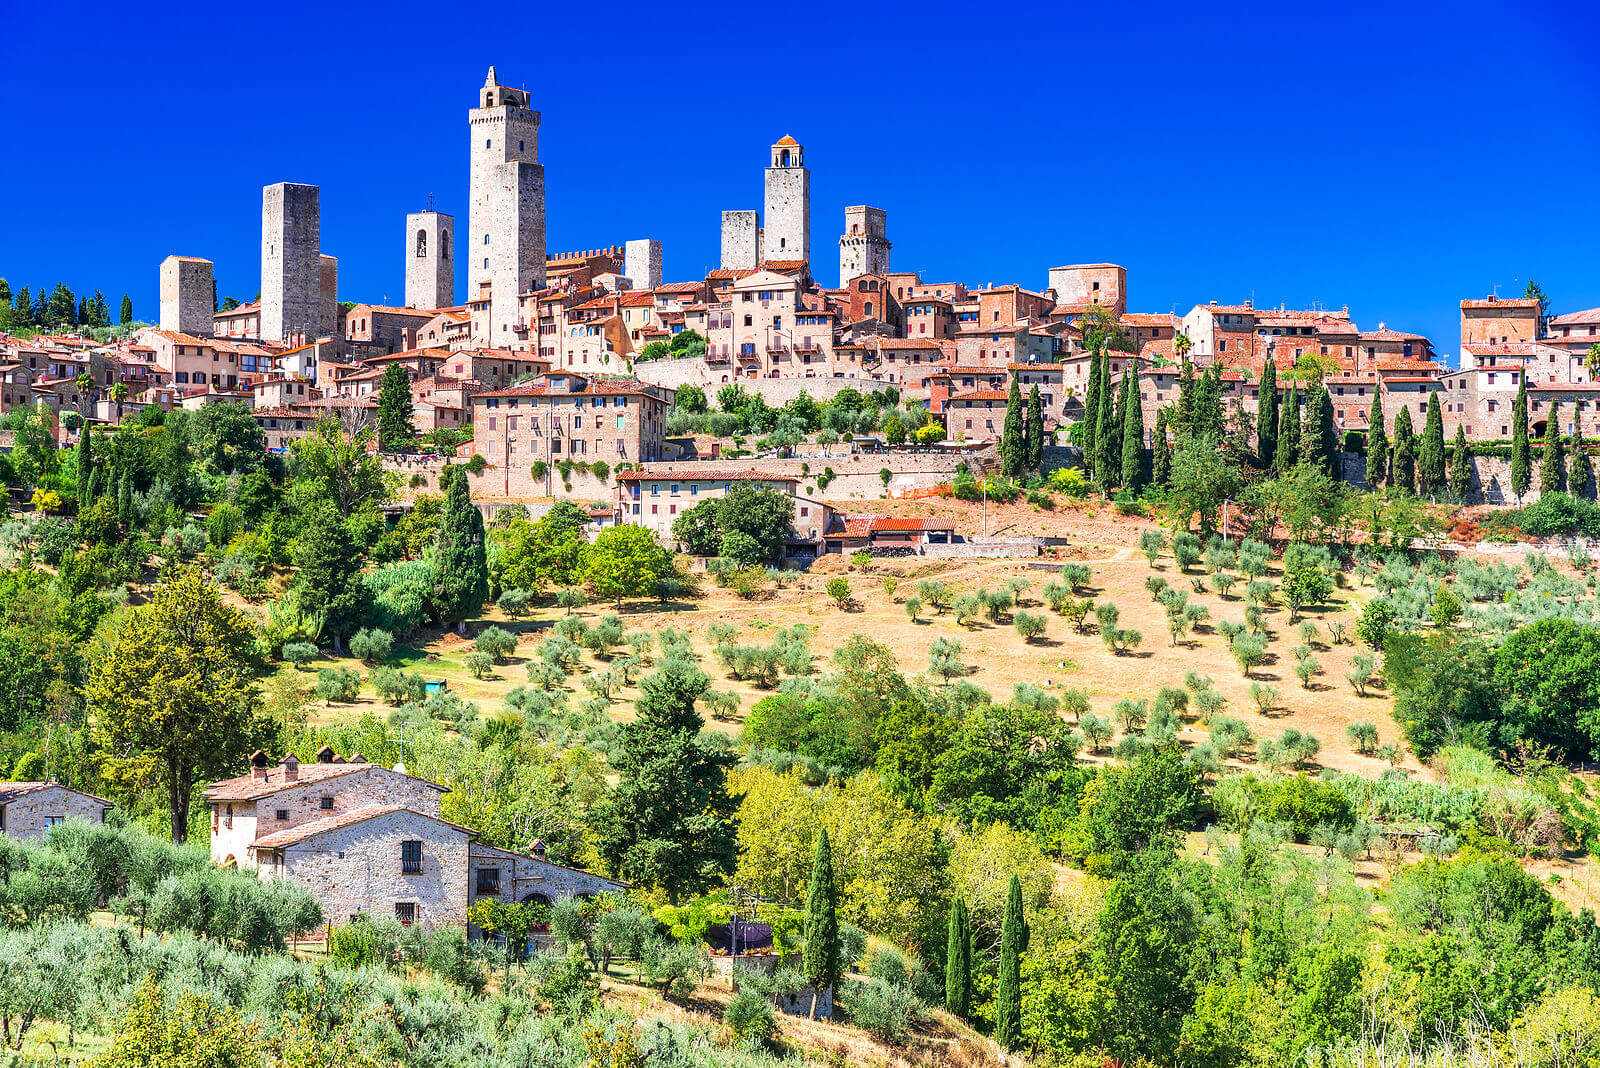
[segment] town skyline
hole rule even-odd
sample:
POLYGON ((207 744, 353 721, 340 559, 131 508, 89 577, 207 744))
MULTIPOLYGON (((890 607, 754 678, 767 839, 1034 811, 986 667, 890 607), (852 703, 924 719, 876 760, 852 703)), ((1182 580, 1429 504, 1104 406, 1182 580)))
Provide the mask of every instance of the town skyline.
MULTIPOLYGON (((788 89, 719 110, 716 136, 680 141, 693 122, 601 123, 567 83, 570 60, 510 47, 429 66, 425 77, 398 80, 378 71, 360 98, 381 100, 370 141, 345 139, 314 120, 292 134, 305 152, 240 152, 221 134, 210 166, 198 170, 159 163, 122 181, 18 175, 21 200, 41 205, 14 225, 3 264, 13 289, 65 281, 80 291, 130 292, 140 319, 156 318, 155 264, 174 251, 213 259, 220 295, 250 300, 259 284, 259 188, 284 179, 322 188, 323 246, 341 259, 340 300, 403 304, 402 215, 424 209, 430 193, 440 211, 467 218, 467 151, 461 121, 487 66, 493 65, 543 113, 542 158, 548 169, 548 251, 600 248, 638 237, 662 241, 667 281, 695 279, 718 265, 718 212, 758 204, 767 147, 786 133, 804 144, 812 175, 813 267, 819 281, 832 285, 834 248, 848 204, 886 208, 896 267, 977 286, 1014 283, 1042 290, 1046 269, 1059 263, 1111 261, 1130 269, 1132 310, 1181 313, 1207 301, 1349 309, 1363 328, 1390 327, 1424 333, 1454 365, 1456 302, 1464 296, 1515 295, 1536 278, 1559 309, 1591 304, 1572 234, 1595 221, 1595 199, 1535 167, 1498 208, 1483 197, 1516 152, 1468 154, 1456 166, 1427 158, 1441 134, 1431 127, 1469 95, 1459 86, 1423 87, 1435 62, 1394 81, 1390 100, 1411 99, 1410 126, 1417 163, 1396 182, 1348 161, 1312 178, 1265 142, 1240 151, 1241 166, 1184 170, 1183 129, 1226 101, 1229 85, 1161 101, 1181 80, 1155 71, 1156 90, 1129 91, 1104 128, 1117 191, 1069 163, 1085 153, 1063 149, 1061 108, 1035 103, 1041 83, 1017 71, 1000 72, 995 93, 951 98, 930 87, 948 144, 885 115, 881 137, 819 104, 850 95, 825 77, 811 78, 812 102, 788 89), (1013 100, 1024 127, 1037 109, 1053 114, 1016 165, 988 169, 961 150, 963 119, 993 108, 990 96, 1013 100), (1161 113, 1173 131, 1160 153, 1129 132, 1161 113), (411 139, 382 136, 385 114, 410 116, 411 139), (1324 187, 1292 223, 1282 207, 1309 188, 1324 187), (101 224, 110 212, 148 221, 115 235, 101 224), (625 139, 635 159, 596 154, 608 137, 625 139), (1179 181, 1151 174, 1160 158, 1177 159, 1179 181), (688 166, 673 143, 694 145, 688 166), (1024 216, 1014 210, 1031 199, 1039 209, 1024 216), (82 211, 56 211, 70 197, 82 211)), ((1342 107, 1344 123, 1307 134, 1347 139, 1356 160, 1400 122, 1379 105, 1380 94, 1322 86, 1284 90, 1301 108, 1342 107)), ((1550 9, 1505 25, 1504 87, 1534 88, 1563 49, 1550 9)), ((251 85, 248 60, 233 89, 245 106, 261 106, 260 128, 276 129, 313 99, 349 92, 326 75, 292 91, 251 85)), ((1563 81, 1540 98, 1540 113, 1594 124, 1594 78, 1568 66, 1563 81)), ((28 76, 48 14, 25 15, 9 89, 25 100, 43 83, 28 76)), ((1275 127, 1288 103, 1236 84, 1232 101, 1261 130, 1275 127)), ((165 120, 179 104, 160 89, 132 83, 125 94, 130 114, 165 120)), ((1380 65, 1421 23, 1395 22, 1390 43, 1352 42, 1351 49, 1380 65)), ((669 64, 646 62, 646 78, 670 89, 669 64)), ((817 74, 844 71, 843 59, 824 54, 817 74)), ((1083 61, 1081 81, 1091 79, 1098 61, 1083 61)), ((1248 53, 1256 29, 1236 44, 1248 53)), ((1562 173, 1583 173, 1581 157, 1562 173)))

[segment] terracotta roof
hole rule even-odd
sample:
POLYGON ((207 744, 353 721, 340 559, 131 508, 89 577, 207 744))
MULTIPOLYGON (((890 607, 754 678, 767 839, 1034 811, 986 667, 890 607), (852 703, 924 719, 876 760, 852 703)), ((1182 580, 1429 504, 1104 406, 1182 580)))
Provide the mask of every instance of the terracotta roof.
POLYGON ((439 359, 448 358, 451 354, 450 350, 438 347, 420 347, 420 348, 365 358, 362 363, 372 365, 396 362, 421 357, 429 357, 439 359))
POLYGON ((1169 313, 1125 313, 1119 321, 1121 324, 1139 327, 1144 326, 1156 326, 1175 327, 1179 321, 1179 317, 1169 313))
POLYGON ((1385 329, 1369 331, 1362 331, 1358 334, 1362 340, 1427 340, 1423 335, 1385 329))
POLYGON ((1572 392, 1600 392, 1600 383, 1543 383, 1528 385, 1529 391, 1572 392))
POLYGON ((803 260, 762 260, 761 267, 766 270, 777 271, 787 271, 804 269, 809 261, 803 260))
POLYGON ((230 310, 220 310, 214 313, 214 318, 219 317, 239 316, 248 313, 255 313, 260 311, 260 301, 253 301, 249 303, 242 304, 235 308, 230 310))
POLYGON ((932 372, 935 377, 946 375, 966 374, 981 375, 992 375, 1005 378, 1007 369, 999 366, 977 365, 939 365, 932 372))
MULTIPOLYGON (((267 778, 259 781, 248 775, 215 782, 203 793, 206 798, 213 801, 249 801, 272 795, 282 790, 312 782, 320 782, 379 766, 368 762, 344 763, 303 763, 299 765, 298 779, 285 781, 281 766, 268 767, 267 778)), ((448 787, 407 776, 418 782, 443 792, 448 792, 448 787)))
POLYGON ((432 318, 437 314, 437 309, 424 309, 408 307, 399 307, 368 304, 357 304, 352 308, 351 313, 358 309, 367 309, 370 313, 396 315, 411 317, 432 318))
POLYGON ((1461 310, 1476 310, 1492 308, 1512 308, 1537 309, 1538 301, 1533 298, 1502 298, 1491 297, 1483 299, 1470 299, 1460 301, 1461 310))
POLYGON ((1032 363, 1016 363, 1008 364, 1006 368, 1009 371, 1031 371, 1061 373, 1065 370, 1062 364, 1054 363, 1036 362, 1032 363))
POLYGON ((951 395, 950 403, 961 400, 972 401, 1008 401, 1010 393, 1006 390, 977 390, 967 393, 951 395))
POLYGON ((98 796, 54 782, 0 782, 0 804, 6 804, 19 797, 53 787, 86 797, 108 806, 113 803, 98 796))
POLYGON ((673 480, 760 481, 798 483, 799 479, 789 476, 761 472, 754 469, 738 469, 695 466, 651 471, 632 470, 616 474, 617 481, 673 480))
POLYGON ((655 288, 656 294, 667 293, 675 293, 696 292, 703 288, 704 282, 680 282, 676 283, 666 283, 655 288))
MULTIPOLYGON (((665 387, 653 387, 636 379, 606 379, 588 378, 583 389, 553 391, 542 375, 541 380, 494 391, 474 394, 475 397, 566 396, 601 395, 649 395, 648 390, 665 387)), ((550 372, 558 376, 567 372, 550 372)))
POLYGON ((798 147, 798 143, 791 136, 786 134, 785 136, 775 143, 775 147, 787 146, 798 147))
POLYGON ((1548 321, 1552 325, 1600 324, 1600 308, 1593 308, 1569 313, 1553 317, 1548 321))
POLYGON ((739 280, 759 272, 754 269, 717 269, 707 272, 706 280, 739 280))
POLYGON ((1385 384, 1402 383, 1434 383, 1439 381, 1438 379, 1430 376, 1389 376, 1382 380, 1385 384))
POLYGON ((459 824, 397 805, 372 804, 306 823, 258 838, 251 844, 251 848, 259 850, 277 850, 328 832, 368 821, 374 818, 399 812, 405 812, 455 829, 469 836, 475 836, 477 832, 459 824))
POLYGON ((941 348, 936 340, 921 338, 880 338, 877 347, 895 349, 932 349, 937 350, 941 348))
POLYGON ((936 519, 925 517, 875 517, 872 524, 872 532, 885 531, 913 531, 935 529, 954 529, 955 525, 953 521, 936 519))

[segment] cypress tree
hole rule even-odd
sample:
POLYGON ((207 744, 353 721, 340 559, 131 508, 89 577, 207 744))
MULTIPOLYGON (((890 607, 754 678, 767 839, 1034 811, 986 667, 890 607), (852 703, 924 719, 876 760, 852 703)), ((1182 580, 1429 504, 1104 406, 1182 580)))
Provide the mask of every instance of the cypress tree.
POLYGON ((1331 396, 1326 386, 1320 386, 1317 397, 1317 429, 1321 439, 1321 449, 1325 458, 1327 474, 1337 482, 1343 478, 1342 447, 1334 420, 1334 411, 1331 396))
POLYGON ((1369 414, 1366 474, 1366 482, 1370 488, 1376 489, 1385 481, 1387 473, 1388 445, 1385 429, 1385 422, 1379 394, 1375 386, 1371 408, 1369 414))
POLYGON ((1042 465, 1042 454, 1044 439, 1044 426, 1041 400, 1038 385, 1031 386, 1027 404, 1026 429, 1026 439, 1027 447, 1024 468, 1030 471, 1039 471, 1042 465))
POLYGON ((966 1019, 971 1015, 972 995, 972 972, 971 933, 964 899, 958 897, 951 908, 948 923, 945 980, 945 1003, 947 1010, 958 1018, 966 1019))
POLYGON ((1416 460, 1416 441, 1409 409, 1405 407, 1401 407, 1395 419, 1392 470, 1392 483, 1408 492, 1414 492, 1416 460))
POLYGON ((133 306, 130 297, 126 294, 123 295, 121 303, 119 320, 121 325, 127 326, 133 322, 133 306))
POLYGON ((1095 452, 1095 434, 1097 427, 1102 379, 1102 362, 1101 353, 1097 350, 1091 354, 1089 379, 1084 400, 1084 417, 1079 439, 1086 473, 1092 478, 1095 452))
POLYGON ((1012 376, 999 448, 1002 475, 1010 480, 1018 477, 1024 468, 1028 450, 1022 400, 1017 377, 1012 376))
POLYGON ((92 432, 85 426, 76 450, 76 485, 81 506, 87 505, 91 499, 88 494, 92 478, 92 432))
POLYGON ((1445 487, 1446 475, 1445 449, 1442 425, 1442 413, 1437 392, 1430 395, 1424 430, 1419 448, 1418 463, 1419 491, 1424 494, 1434 493, 1445 487))
POLYGON ((1265 365, 1259 388, 1258 415, 1258 438, 1257 449, 1259 461, 1263 469, 1272 470, 1275 454, 1280 403, 1277 385, 1276 361, 1270 359, 1265 365))
POLYGON ((384 371, 380 384, 376 420, 380 451, 393 452, 413 440, 416 434, 412 420, 413 401, 409 379, 404 369, 397 363, 391 363, 384 371))
POLYGON ((1116 477, 1120 470, 1120 440, 1114 439, 1113 429, 1115 422, 1113 407, 1115 387, 1106 371, 1102 384, 1096 435, 1094 466, 1094 477, 1104 491, 1114 485, 1116 477))
POLYGON ((1512 490, 1519 502, 1529 488, 1531 481, 1531 455, 1528 437, 1528 415, 1526 391, 1526 372, 1521 377, 1514 404, 1513 413, 1510 473, 1512 490))
POLYGON ((1144 462, 1144 438, 1142 400, 1136 370, 1132 366, 1126 378, 1124 427, 1121 445, 1121 481, 1130 493, 1136 495, 1147 484, 1144 462))
POLYGON ((1559 401, 1552 401, 1547 419, 1545 438, 1540 467, 1540 488, 1541 494, 1553 493, 1561 490, 1565 473, 1566 460, 1563 442, 1559 427, 1559 401))
POLYGON ((825 827, 820 831, 816 846, 808 889, 802 928, 804 979, 813 988, 809 1017, 815 1020, 819 991, 836 986, 842 971, 839 946, 836 891, 831 860, 831 848, 825 827))
POLYGON ((1583 496, 1593 475, 1592 464, 1582 437, 1581 416, 1574 419, 1574 427, 1569 452, 1570 458, 1569 463, 1568 490, 1575 496, 1583 496))
POLYGON ((125 528, 131 528, 133 524, 132 485, 132 478, 125 473, 120 481, 117 496, 117 511, 119 524, 125 528))
POLYGON ((1324 447, 1325 443, 1320 427, 1320 394, 1314 391, 1307 398, 1303 414, 1303 425, 1301 431, 1301 450, 1304 460, 1317 470, 1326 472, 1329 468, 1329 460, 1324 447))
POLYGON ((1297 388, 1292 384, 1281 408, 1274 460, 1274 470, 1280 474, 1292 469, 1299 459, 1300 439, 1300 418, 1297 388))
POLYGON ((451 481, 441 513, 432 572, 432 595, 435 608, 442 622, 457 623, 479 610, 488 597, 488 571, 485 534, 482 515, 472 503, 465 473, 460 471, 451 481))
POLYGON ((102 495, 104 478, 102 467, 97 466, 92 468, 87 487, 87 495, 80 499, 80 505, 91 503, 102 495))
POLYGON ((1194 435, 1196 433, 1193 423, 1195 393, 1197 386, 1193 371, 1193 364, 1185 359, 1183 366, 1183 376, 1172 422, 1177 433, 1194 435))
POLYGON ((1472 474, 1472 463, 1463 425, 1458 424, 1453 446, 1450 470, 1450 491, 1457 501, 1464 501, 1470 489, 1472 474))
POLYGON ((1168 407, 1163 407, 1158 412, 1154 435, 1152 465, 1152 483, 1164 487, 1170 478, 1171 462, 1170 452, 1167 440, 1168 426, 1168 407))
POLYGON ((1200 437, 1209 436, 1219 443, 1223 440, 1224 421, 1221 401, 1220 368, 1214 365, 1201 376, 1196 388, 1196 395, 1191 415, 1195 434, 1200 437))
POLYGON ((1000 956, 996 990, 994 1040, 1004 1048, 1013 1051, 1021 1043, 1020 1015, 1021 990, 1020 957, 1027 948, 1029 933, 1023 914, 1020 880, 1014 874, 1009 885, 1002 929, 1000 956))

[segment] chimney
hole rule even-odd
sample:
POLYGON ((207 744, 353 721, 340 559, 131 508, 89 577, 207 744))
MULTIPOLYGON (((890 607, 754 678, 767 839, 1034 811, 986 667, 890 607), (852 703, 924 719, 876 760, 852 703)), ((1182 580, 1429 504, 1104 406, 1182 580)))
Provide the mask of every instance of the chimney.
POLYGON ((315 756, 316 762, 320 764, 330 764, 334 762, 334 751, 329 746, 325 746, 318 750, 315 756))
POLYGON ((282 761, 283 780, 287 782, 298 781, 299 775, 299 763, 296 757, 292 753, 285 755, 282 761))
POLYGON ((268 759, 265 753, 258 749, 250 757, 252 781, 261 782, 267 779, 268 759))
POLYGON ((352 755, 349 759, 349 763, 358 764, 367 763, 366 758, 359 752, 352 755))
POLYGON ((535 839, 530 845, 529 850, 531 854, 537 857, 544 858, 546 851, 546 847, 544 842, 539 839, 535 839))

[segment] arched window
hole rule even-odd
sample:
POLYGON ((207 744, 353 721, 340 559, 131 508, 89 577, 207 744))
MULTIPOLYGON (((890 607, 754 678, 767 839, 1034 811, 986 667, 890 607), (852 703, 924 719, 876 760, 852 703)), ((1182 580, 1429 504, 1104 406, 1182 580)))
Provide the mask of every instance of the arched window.
POLYGON ((781 155, 781 167, 787 167, 790 165, 790 154, 788 150, 784 149, 781 155))
POLYGON ((418 230, 416 237, 416 247, 415 256, 418 258, 424 258, 427 254, 427 236, 425 230, 418 230))
POLYGON ((449 231, 445 230, 440 232, 440 258, 447 261, 450 259, 450 235, 449 231))
POLYGON ((869 301, 864 304, 864 314, 869 317, 873 315, 873 303, 869 301))

